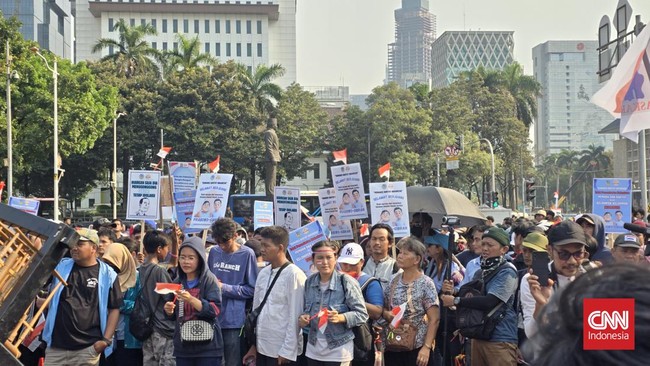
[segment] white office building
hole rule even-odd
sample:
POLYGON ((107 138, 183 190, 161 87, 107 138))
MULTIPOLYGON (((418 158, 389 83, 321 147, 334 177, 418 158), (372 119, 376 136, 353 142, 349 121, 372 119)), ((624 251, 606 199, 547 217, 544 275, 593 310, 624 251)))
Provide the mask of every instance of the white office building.
POLYGON ((77 28, 76 36, 77 60, 96 60, 116 50, 105 49, 102 54, 92 53, 92 48, 100 38, 118 39, 119 34, 113 30, 114 24, 123 18, 130 26, 150 23, 159 33, 146 39, 157 50, 172 50, 178 47, 177 33, 183 34, 187 37, 198 36, 202 43, 203 51, 214 56, 221 62, 233 60, 253 68, 260 64, 281 64, 286 70, 285 75, 275 81, 284 88, 296 80, 296 0, 234 1, 211 0, 76 0, 77 28))
POLYGON ((590 145, 605 146, 606 150, 611 150, 614 135, 598 134, 598 131, 610 123, 613 119, 608 112, 589 102, 591 96, 602 87, 599 83, 597 74, 598 64, 597 41, 578 41, 548 41, 533 48, 532 52, 533 60, 534 77, 542 86, 542 95, 538 100, 538 114, 534 124, 534 150, 537 162, 541 162, 544 156, 566 150, 582 151, 590 145))

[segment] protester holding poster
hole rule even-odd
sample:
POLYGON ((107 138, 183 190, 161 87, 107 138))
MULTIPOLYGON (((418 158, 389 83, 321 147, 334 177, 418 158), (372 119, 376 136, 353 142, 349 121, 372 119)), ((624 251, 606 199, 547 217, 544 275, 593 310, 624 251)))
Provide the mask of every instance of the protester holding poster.
POLYGON ((408 212, 408 206, 406 188, 406 182, 385 182, 383 183, 371 183, 369 188, 370 192, 370 202, 372 222, 374 225, 379 223, 391 226, 396 237, 405 237, 410 235, 409 226, 404 217, 404 212, 408 212))
POLYGON ((127 220, 157 220, 160 216, 159 208, 160 204, 160 178, 161 174, 159 171, 131 170, 129 173, 129 186, 127 204, 127 220))
POLYGON ((225 213, 225 207, 221 202, 227 202, 232 178, 232 174, 226 174, 206 173, 200 175, 199 185, 196 193, 191 224, 190 228, 203 229, 209 228, 212 223, 219 218, 224 217, 225 213))
POLYGON ((343 220, 350 219, 363 219, 368 217, 367 209, 364 201, 365 193, 363 186, 363 180, 361 174, 360 164, 358 163, 339 166, 332 166, 331 170, 334 187, 336 192, 339 211, 339 218, 343 220))
POLYGON ((274 195, 275 225, 284 227, 289 232, 290 232, 300 227, 300 217, 301 213, 300 200, 300 189, 293 187, 275 187, 274 195))

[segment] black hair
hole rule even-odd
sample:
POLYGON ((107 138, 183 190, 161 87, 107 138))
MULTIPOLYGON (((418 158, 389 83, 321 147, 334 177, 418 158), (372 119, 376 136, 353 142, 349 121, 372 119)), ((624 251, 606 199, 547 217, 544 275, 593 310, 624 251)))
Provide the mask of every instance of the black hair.
POLYGON ((528 220, 521 220, 514 223, 511 228, 511 232, 512 232, 521 236, 524 238, 531 232, 532 232, 534 227, 536 226, 532 221, 528 220))
POLYGON ((393 211, 394 212, 396 212, 398 210, 403 211, 401 207, 395 207, 393 211))
POLYGON ((255 255, 255 257, 260 257, 261 255, 261 243, 257 240, 253 239, 249 239, 251 240, 246 241, 244 245, 252 249, 255 255))
POLYGON ((265 228, 263 227, 259 227, 256 229, 254 229, 254 234, 253 236, 260 234, 261 236, 261 231, 265 228))
POLYGON ((282 245, 286 248, 289 242, 289 235, 286 229, 282 227, 278 226, 270 226, 262 228, 260 232, 261 238, 270 239, 273 243, 273 244, 277 246, 282 245))
POLYGON ((353 189, 355 190, 352 190, 353 195, 354 193, 355 192, 360 193, 358 189, 353 189))
POLYGON ((388 240, 391 245, 394 244, 394 233, 391 226, 386 224, 380 223, 376 223, 378 224, 373 225, 369 231, 369 237, 372 237, 372 234, 374 230, 379 229, 384 229, 387 231, 388 235, 388 240))
POLYGON ((139 253, 139 244, 129 237, 120 237, 114 242, 124 245, 129 251, 130 252, 134 252, 139 253))
POLYGON ((148 200, 150 199, 146 197, 142 197, 139 201, 139 204, 142 204, 144 200, 148 200))
POLYGON ((233 220, 229 218, 220 218, 211 225, 212 237, 217 243, 224 243, 236 237, 236 233, 238 228, 238 224, 233 220))
POLYGON ((111 227, 107 227, 101 226, 103 227, 100 227, 97 233, 98 237, 108 237, 108 239, 112 242, 116 242, 117 238, 114 231, 113 231, 111 227))
POLYGON ((171 241, 167 235, 157 231, 148 231, 145 235, 142 241, 145 251, 149 254, 154 254, 159 247, 163 248, 168 245, 169 245, 171 241))
POLYGON ((486 215, 486 220, 488 220, 494 222, 495 222, 495 220, 493 216, 488 215, 487 217, 486 215))
POLYGON ((288 214, 290 217, 291 213, 289 212, 285 212, 284 217, 285 218, 287 218, 288 214))
POLYGON ((588 235, 586 235, 585 241, 587 245, 586 244, 585 249, 589 255, 589 259, 592 260, 598 249, 598 244, 597 240, 593 237, 588 235))
POLYGON ((427 222, 430 226, 433 222, 433 219, 431 215, 425 212, 417 212, 413 214, 413 218, 419 217, 421 221, 422 224, 426 224, 427 222))
POLYGON ((340 249, 340 245, 337 241, 323 240, 325 241, 320 241, 313 245, 311 249, 312 251, 312 258, 314 258, 315 254, 315 252, 319 250, 320 248, 327 247, 333 250, 336 257, 337 256, 340 249))

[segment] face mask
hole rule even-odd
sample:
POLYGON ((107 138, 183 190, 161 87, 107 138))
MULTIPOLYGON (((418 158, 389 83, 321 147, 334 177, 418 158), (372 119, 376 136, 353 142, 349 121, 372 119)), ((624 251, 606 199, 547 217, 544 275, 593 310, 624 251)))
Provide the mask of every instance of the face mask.
POLYGON ((418 226, 410 226, 410 231, 412 236, 421 237, 422 235, 422 227, 418 226))

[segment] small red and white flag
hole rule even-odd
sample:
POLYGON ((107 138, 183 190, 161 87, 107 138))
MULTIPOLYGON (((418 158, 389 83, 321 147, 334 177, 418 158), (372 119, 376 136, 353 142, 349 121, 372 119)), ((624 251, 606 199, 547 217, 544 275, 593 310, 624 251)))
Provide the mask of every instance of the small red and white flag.
POLYGON ((369 228, 368 223, 365 223, 361 225, 360 230, 360 236, 368 236, 369 234, 369 228))
POLYGON ((214 173, 218 173, 218 172, 220 168, 220 155, 218 155, 216 159, 208 164, 208 169, 209 167, 210 172, 214 173))
POLYGON ((172 147, 162 147, 157 154, 161 159, 165 159, 166 157, 172 149, 172 147))
POLYGON ((337 151, 333 151, 333 154, 334 158, 333 162, 338 162, 340 161, 344 163, 342 164, 347 164, 347 148, 345 148, 345 149, 337 151))
POLYGON ((317 315, 318 319, 318 330, 323 334, 324 334, 328 321, 328 312, 327 308, 322 308, 317 315))
POLYGON ((382 166, 378 169, 379 175, 380 177, 384 177, 388 178, 389 181, 390 179, 390 162, 388 162, 388 163, 382 166))
POLYGON ((0 198, 1 196, 3 191, 5 187, 5 183, 4 181, 0 181, 0 198))
POLYGON ((157 293, 163 295, 172 294, 179 290, 181 290, 182 286, 181 284, 167 283, 156 283, 156 286, 154 290, 157 293))
POLYGON ((393 320, 391 322, 391 326, 396 329, 399 325, 404 315, 405 311, 407 307, 407 302, 395 307, 391 310, 391 312, 394 316, 393 320))
POLYGON ((155 170, 162 170, 162 159, 157 163, 150 163, 150 167, 154 169, 155 170))

